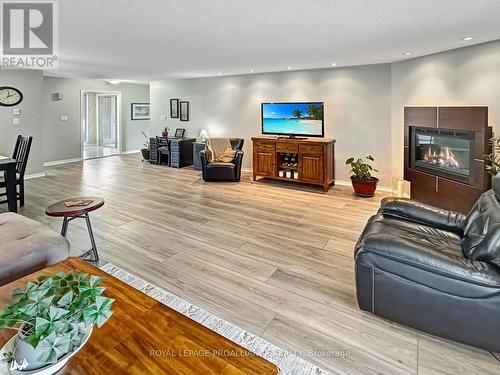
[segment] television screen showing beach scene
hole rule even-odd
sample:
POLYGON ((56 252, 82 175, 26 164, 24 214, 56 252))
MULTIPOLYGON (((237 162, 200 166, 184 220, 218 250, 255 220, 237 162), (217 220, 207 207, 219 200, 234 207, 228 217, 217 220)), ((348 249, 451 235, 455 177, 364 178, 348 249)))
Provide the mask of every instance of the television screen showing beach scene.
POLYGON ((309 103, 262 103, 262 134, 293 135, 310 136, 323 137, 323 103, 317 102, 309 103))

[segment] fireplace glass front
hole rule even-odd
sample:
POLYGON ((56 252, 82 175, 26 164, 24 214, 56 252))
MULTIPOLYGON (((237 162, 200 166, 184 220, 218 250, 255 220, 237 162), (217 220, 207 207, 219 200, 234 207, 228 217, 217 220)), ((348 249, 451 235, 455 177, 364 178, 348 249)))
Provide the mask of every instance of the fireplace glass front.
POLYGON ((411 149, 411 167, 425 172, 465 183, 471 183, 472 179, 472 171, 474 139, 474 132, 439 129, 435 128, 419 128, 411 127, 413 149, 411 149))

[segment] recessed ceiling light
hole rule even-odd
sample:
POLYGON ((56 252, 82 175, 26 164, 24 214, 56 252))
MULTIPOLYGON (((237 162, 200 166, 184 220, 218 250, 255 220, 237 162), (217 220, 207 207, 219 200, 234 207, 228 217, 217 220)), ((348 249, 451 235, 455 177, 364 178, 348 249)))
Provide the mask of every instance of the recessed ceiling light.
POLYGON ((471 36, 466 36, 468 37, 463 37, 462 40, 465 41, 470 41, 476 38, 477 37, 471 36))
POLYGON ((292 67, 290 66, 289 65, 287 69, 289 70, 292 70, 292 67))
POLYGON ((332 68, 333 67, 337 66, 337 64, 335 63, 331 63, 332 68))
POLYGON ((217 75, 220 75, 218 76, 222 75, 222 72, 218 72, 217 75))
POLYGON ((250 73, 254 73, 254 70, 252 69, 251 68, 250 73))
POLYGON ((406 52, 403 52, 403 55, 408 56, 413 54, 413 52, 408 52, 410 51, 406 52))
POLYGON ((112 85, 116 85, 120 84, 121 81, 119 80, 107 80, 108 83, 112 85))

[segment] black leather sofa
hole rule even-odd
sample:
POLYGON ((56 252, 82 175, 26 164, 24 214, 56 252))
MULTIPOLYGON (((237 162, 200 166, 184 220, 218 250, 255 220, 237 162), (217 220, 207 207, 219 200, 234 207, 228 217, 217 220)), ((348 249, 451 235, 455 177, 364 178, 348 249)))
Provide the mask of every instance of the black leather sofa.
POLYGON ((209 162, 207 158, 206 151, 202 150, 200 154, 202 170, 202 177, 204 181, 239 181, 241 177, 242 162, 244 153, 242 150, 244 142, 244 139, 240 138, 230 138, 231 146, 233 150, 237 150, 233 162, 224 163, 222 162, 209 162))
POLYGON ((357 297, 360 308, 387 319, 439 336, 495 352, 500 352, 500 176, 493 178, 493 188, 482 195, 468 215, 440 209, 410 200, 391 198, 384 199, 378 213, 369 220, 355 248, 355 265, 357 297))

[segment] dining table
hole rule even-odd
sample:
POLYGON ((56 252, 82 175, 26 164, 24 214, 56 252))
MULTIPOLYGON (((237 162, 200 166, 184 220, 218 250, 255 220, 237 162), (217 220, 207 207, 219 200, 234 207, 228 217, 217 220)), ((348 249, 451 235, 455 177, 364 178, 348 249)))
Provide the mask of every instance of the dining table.
POLYGON ((16 182, 16 169, 17 161, 10 157, 0 155, 0 171, 3 171, 5 180, 7 201, 8 205, 8 211, 13 212, 17 212, 16 182))

